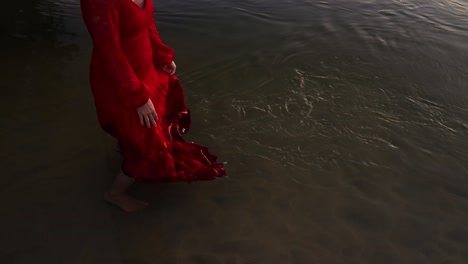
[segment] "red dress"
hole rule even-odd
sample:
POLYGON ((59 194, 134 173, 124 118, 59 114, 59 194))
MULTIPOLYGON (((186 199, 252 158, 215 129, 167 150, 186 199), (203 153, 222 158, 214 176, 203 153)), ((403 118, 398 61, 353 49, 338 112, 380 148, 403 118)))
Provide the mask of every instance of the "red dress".
POLYGON ((172 62, 175 56, 174 51, 162 43, 155 25, 152 0, 146 0, 144 6, 140 7, 131 0, 81 0, 82 15, 93 41, 93 50, 90 71, 90 81, 100 126, 119 141, 124 160, 122 169, 126 174, 144 182, 164 182, 206 180, 212 180, 225 174, 222 164, 216 162, 216 157, 208 153, 206 147, 193 143, 185 142, 180 134, 189 130, 190 122, 189 111, 186 106, 183 90, 177 78, 159 70, 172 62), (159 119, 156 127, 148 128, 140 124, 136 108, 146 103, 148 99, 152 100, 159 119))

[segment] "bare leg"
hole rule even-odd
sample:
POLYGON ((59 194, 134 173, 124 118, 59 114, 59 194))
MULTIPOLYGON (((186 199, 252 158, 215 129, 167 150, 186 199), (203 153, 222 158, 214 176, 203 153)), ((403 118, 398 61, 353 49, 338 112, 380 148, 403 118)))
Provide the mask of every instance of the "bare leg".
POLYGON ((140 211, 146 207, 148 203, 136 199, 127 194, 128 189, 135 181, 133 178, 129 177, 120 171, 116 177, 112 185, 111 186, 110 190, 105 193, 104 197, 106 201, 119 207, 123 210, 129 212, 135 212, 140 211))

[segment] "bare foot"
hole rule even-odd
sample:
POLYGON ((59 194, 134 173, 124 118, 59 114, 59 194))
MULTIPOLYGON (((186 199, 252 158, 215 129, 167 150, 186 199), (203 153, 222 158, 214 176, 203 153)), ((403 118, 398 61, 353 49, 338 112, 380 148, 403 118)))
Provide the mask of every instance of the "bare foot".
POLYGON ((112 194, 108 192, 106 192, 104 196, 105 200, 110 203, 119 207, 123 210, 130 213, 140 211, 144 209, 144 208, 148 206, 148 203, 140 200, 138 200, 124 193, 120 194, 112 194))

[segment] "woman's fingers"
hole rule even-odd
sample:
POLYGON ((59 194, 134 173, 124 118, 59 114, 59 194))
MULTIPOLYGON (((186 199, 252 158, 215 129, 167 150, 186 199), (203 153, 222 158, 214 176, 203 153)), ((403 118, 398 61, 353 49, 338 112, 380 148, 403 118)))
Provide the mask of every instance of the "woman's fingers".
POLYGON ((147 128, 151 128, 152 126, 156 126, 156 122, 158 119, 158 117, 151 99, 148 99, 147 103, 137 108, 137 112, 139 117, 140 123, 142 126, 146 126, 147 128))
POLYGON ((153 114, 149 114, 151 115, 148 115, 149 121, 150 119, 151 126, 156 126, 156 122, 155 117, 153 114))
POLYGON ((154 113, 147 114, 143 114, 139 115, 141 125, 150 128, 157 125, 158 118, 156 112, 152 112, 154 113))
POLYGON ((143 127, 144 125, 144 115, 140 113, 138 113, 140 121, 140 123, 143 127))
POLYGON ((145 118, 145 123, 147 127, 147 128, 151 128, 151 123, 148 116, 149 115, 145 115, 144 120, 145 118))

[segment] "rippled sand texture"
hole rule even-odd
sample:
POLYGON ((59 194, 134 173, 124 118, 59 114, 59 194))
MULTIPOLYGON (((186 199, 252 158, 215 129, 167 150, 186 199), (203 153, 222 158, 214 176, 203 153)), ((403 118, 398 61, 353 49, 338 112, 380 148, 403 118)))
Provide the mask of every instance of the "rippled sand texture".
POLYGON ((120 159, 115 151, 116 143, 99 129, 88 84, 88 70, 91 42, 81 21, 78 0, 7 1, 0 12, 5 38, 2 56, 7 67, 2 73, 2 95, 0 99, 0 162, 3 172, 0 187, 0 263, 16 264, 43 263, 201 264, 220 263, 347 263, 468 263, 468 97, 466 65, 468 58, 468 4, 462 0, 442 1, 429 0, 383 1, 335 0, 331 1, 156 1, 157 17, 162 38, 178 52, 178 73, 185 86, 194 124, 188 139, 203 143, 227 163, 228 177, 216 181, 189 184, 137 185, 131 190, 137 197, 151 201, 151 208, 140 214, 130 215, 104 203, 102 194, 118 170, 120 159))

